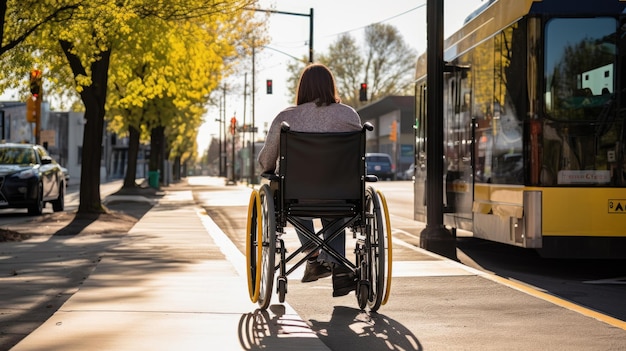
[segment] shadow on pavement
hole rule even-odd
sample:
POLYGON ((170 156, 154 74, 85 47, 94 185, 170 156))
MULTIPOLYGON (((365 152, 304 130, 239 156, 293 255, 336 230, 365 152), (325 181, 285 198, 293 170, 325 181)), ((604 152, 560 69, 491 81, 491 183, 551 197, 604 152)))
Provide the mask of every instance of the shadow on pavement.
MULTIPOLYGON (((329 322, 321 322, 314 320, 308 321, 309 326, 321 341, 332 350, 352 351, 373 350, 406 350, 421 351, 423 348, 416 336, 400 323, 384 315, 375 313, 370 314, 357 309, 341 306, 336 306, 329 322)), ((269 310, 275 315, 271 317, 268 311, 258 309, 251 313, 242 314, 239 324, 238 333, 241 346, 246 350, 283 349, 306 349, 316 340, 310 335, 310 331, 298 321, 290 319, 286 316, 282 305, 272 305, 269 310), (290 336, 286 338, 286 334, 297 334, 302 333, 301 337, 290 336)))
POLYGON ((238 327, 238 335, 240 344, 244 350, 271 350, 275 349, 280 350, 299 350, 316 349, 316 345, 320 345, 320 341, 311 332, 303 321, 290 319, 285 314, 285 307, 281 305, 272 305, 269 310, 275 315, 271 316, 267 310, 258 309, 253 312, 243 314, 240 319, 238 327))
POLYGON ((2 248, 3 257, 0 261, 0 344, 0 350, 7 350, 15 345, 49 318, 74 294, 93 271, 104 253, 114 248, 131 227, 154 206, 144 202, 116 202, 107 206, 111 213, 76 217, 59 229, 48 234, 29 235, 19 233, 34 228, 44 232, 55 227, 53 222, 46 223, 42 218, 20 225, 15 239, 4 242, 2 248), (115 225, 111 220, 117 220, 120 225, 115 225), (78 238, 81 233, 85 235, 82 240, 78 238))
POLYGON ((358 309, 342 306, 335 306, 329 322, 321 322, 314 320, 310 320, 311 328, 330 349, 348 351, 375 350, 408 350, 421 351, 423 348, 416 336, 407 328, 393 319, 385 315, 377 313, 368 313, 358 309))
POLYGON ((81 234, 89 226, 97 225, 97 227, 89 230, 103 234, 113 231, 117 231, 113 224, 116 222, 135 222, 141 219, 153 206, 152 204, 134 201, 116 201, 106 205, 109 211, 105 213, 76 214, 72 220, 66 225, 53 234, 57 236, 71 236, 81 234), (128 218, 129 216, 134 218, 128 218))

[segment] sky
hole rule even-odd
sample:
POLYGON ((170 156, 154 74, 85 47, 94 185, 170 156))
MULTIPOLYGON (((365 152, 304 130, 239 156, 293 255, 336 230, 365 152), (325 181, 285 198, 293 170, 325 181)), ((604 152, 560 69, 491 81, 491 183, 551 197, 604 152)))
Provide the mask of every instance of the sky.
MULTIPOLYGON (((261 48, 255 56, 255 110, 254 119, 260 135, 266 130, 274 117, 282 110, 293 103, 288 96, 286 67, 289 62, 304 56, 308 57, 309 23, 309 9, 313 8, 314 29, 313 36, 314 62, 316 52, 326 52, 329 45, 337 39, 338 35, 347 32, 359 42, 363 40, 365 26, 379 22, 392 25, 398 29, 406 43, 422 55, 426 50, 426 0, 389 0, 385 1, 365 0, 259 0, 260 8, 300 14, 307 16, 271 14, 268 20, 268 31, 271 41, 265 48, 261 48), (273 80, 273 94, 267 95, 265 87, 267 78, 273 80)), ((253 58, 249 58, 248 67, 227 79, 226 83, 230 90, 226 95, 226 122, 235 116, 240 126, 244 119, 248 125, 252 119, 250 94, 246 99, 244 115, 244 82, 247 82, 249 95, 252 81, 251 62, 253 58)), ((487 0, 445 0, 444 5, 444 37, 448 36, 458 29, 468 15, 482 5, 487 0)), ((219 122, 214 121, 224 115, 219 106, 210 105, 198 136, 198 147, 200 155, 207 149, 211 138, 219 138, 219 122)))

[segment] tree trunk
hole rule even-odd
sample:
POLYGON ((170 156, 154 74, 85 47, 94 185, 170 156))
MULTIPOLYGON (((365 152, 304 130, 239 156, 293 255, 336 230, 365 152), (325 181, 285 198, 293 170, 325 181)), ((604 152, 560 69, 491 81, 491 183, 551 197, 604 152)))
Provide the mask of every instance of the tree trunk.
POLYGON ((180 156, 176 156, 173 162, 173 166, 172 164, 173 170, 173 178, 176 182, 177 181, 181 180, 181 160, 180 156))
POLYGON ((127 167, 123 185, 123 188, 132 188, 136 187, 136 181, 137 161, 139 149, 140 139, 140 133, 137 129, 132 126, 129 126, 129 143, 128 150, 127 167))
POLYGON ((151 143, 150 152, 149 171, 156 171, 161 171, 159 183, 161 183, 161 180, 164 175, 164 164, 163 160, 164 146, 164 127, 159 126, 151 129, 151 143))
POLYGON ((159 170, 162 162, 162 157, 161 148, 162 140, 160 137, 159 129, 162 129, 162 127, 156 127, 151 130, 150 150, 149 171, 155 171, 159 170))
POLYGON ((165 134, 165 127, 161 127, 159 130, 161 141, 161 151, 160 149, 161 157, 160 169, 161 177, 161 183, 167 187, 171 181, 170 177, 171 167, 167 161, 169 160, 170 149, 167 143, 167 140, 165 134))
MULTIPOLYGON (((101 202, 100 189, 100 174, 106 95, 111 50, 100 52, 100 58, 91 64, 91 85, 84 87, 80 94, 81 98, 85 107, 85 115, 86 123, 84 127, 83 146, 82 145, 80 192, 78 214, 93 213, 101 213, 106 211, 101 202)), ((72 53, 72 44, 66 41, 60 41, 60 45, 68 60, 74 76, 86 75, 86 71, 78 57, 72 53)))

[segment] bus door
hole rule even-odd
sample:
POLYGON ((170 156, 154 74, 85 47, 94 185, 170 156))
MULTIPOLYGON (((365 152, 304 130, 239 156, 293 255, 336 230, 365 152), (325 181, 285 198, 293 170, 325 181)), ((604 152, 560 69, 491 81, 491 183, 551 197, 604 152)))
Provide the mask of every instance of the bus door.
POLYGON ((470 83, 468 78, 469 68, 457 66, 448 66, 444 75, 444 156, 445 194, 444 201, 446 213, 453 214, 455 222, 449 225, 464 228, 458 225, 459 220, 472 220, 473 189, 472 144, 471 95, 470 83))

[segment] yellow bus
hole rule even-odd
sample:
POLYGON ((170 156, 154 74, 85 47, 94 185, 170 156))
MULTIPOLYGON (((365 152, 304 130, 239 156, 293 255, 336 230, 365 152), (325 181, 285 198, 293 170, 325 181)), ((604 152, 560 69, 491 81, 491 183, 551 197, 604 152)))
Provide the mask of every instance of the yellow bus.
MULTIPOLYGON (((444 41, 444 107, 444 224, 452 228, 472 231, 474 237, 534 249, 546 257, 593 258, 626 258, 626 27, 625 2, 617 0, 577 1, 563 0, 491 0, 468 18, 462 28, 444 41)), ((415 155, 415 219, 424 221, 426 217, 425 187, 426 175, 426 54, 417 60, 415 94, 416 104, 415 155)))

